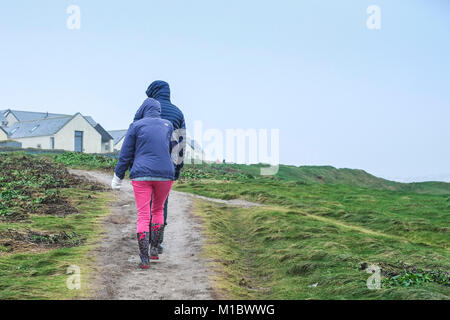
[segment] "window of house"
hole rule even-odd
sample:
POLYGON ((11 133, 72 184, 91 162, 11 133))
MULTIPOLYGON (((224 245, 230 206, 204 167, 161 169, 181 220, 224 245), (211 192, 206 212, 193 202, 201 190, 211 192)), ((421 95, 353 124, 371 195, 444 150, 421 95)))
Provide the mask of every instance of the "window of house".
POLYGON ((50 148, 53 149, 55 148, 55 138, 54 137, 50 137, 50 148))
POLYGON ((37 144, 37 148, 41 149, 41 144, 37 144))

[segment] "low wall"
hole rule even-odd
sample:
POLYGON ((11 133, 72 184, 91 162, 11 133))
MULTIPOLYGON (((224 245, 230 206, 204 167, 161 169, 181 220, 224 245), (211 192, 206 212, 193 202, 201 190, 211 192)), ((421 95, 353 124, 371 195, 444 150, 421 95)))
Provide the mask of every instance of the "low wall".
POLYGON ((16 148, 22 148, 22 144, 20 142, 14 141, 0 141, 0 148, 5 148, 9 147, 16 148))
MULTIPOLYGON (((9 146, 4 147, 0 145, 0 152, 22 152, 30 154, 60 154, 68 152, 72 152, 70 151, 63 150, 57 149, 48 149, 28 148, 24 148, 9 146)), ((88 153, 91 155, 95 155, 118 159, 119 155, 119 152, 114 152, 112 153, 88 153)))

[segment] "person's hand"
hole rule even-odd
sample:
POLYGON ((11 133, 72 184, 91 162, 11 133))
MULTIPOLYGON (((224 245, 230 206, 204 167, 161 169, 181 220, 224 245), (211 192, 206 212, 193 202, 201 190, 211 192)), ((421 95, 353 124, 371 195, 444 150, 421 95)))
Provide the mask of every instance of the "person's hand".
POLYGON ((114 190, 120 190, 120 189, 122 185, 122 181, 114 172, 114 176, 111 183, 111 188, 114 190))

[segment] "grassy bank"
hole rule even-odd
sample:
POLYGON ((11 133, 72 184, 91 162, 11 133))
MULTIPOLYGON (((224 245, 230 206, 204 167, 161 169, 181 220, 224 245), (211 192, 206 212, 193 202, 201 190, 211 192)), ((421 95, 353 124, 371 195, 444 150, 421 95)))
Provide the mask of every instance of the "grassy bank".
POLYGON ((448 278, 450 267, 450 258, 447 250, 439 245, 426 245, 412 242, 408 239, 340 223, 339 221, 309 214, 307 210, 294 210, 276 206, 246 209, 226 207, 197 200, 196 213, 203 221, 207 241, 205 250, 211 266, 216 271, 214 281, 224 297, 247 299, 450 299, 450 292, 448 278), (373 263, 382 269, 383 286, 381 290, 369 290, 365 284, 368 278, 367 267, 373 263))
POLYGON ((278 176, 265 178, 254 175, 258 166, 225 165, 205 165, 187 168, 175 189, 220 199, 243 199, 264 204, 262 208, 239 209, 198 201, 196 207, 196 214, 203 219, 207 241, 206 254, 212 262, 210 266, 216 270, 214 281, 225 297, 251 299, 449 299, 450 256, 449 251, 450 199, 449 184, 436 182, 411 184, 402 184, 377 178, 360 171, 339 170, 329 167, 310 167, 297 169, 297 180, 282 171, 278 176), (372 264, 380 268, 382 289, 370 291, 365 283, 371 274, 366 273, 372 264))
MULTIPOLYGON (((331 166, 297 166, 280 165, 278 173, 274 176, 264 177, 260 176, 260 170, 265 165, 217 164, 185 164, 184 168, 181 174, 181 180, 190 182, 201 180, 238 181, 248 181, 255 180, 259 182, 272 181, 276 181, 307 184, 316 184, 349 185, 380 190, 401 191, 418 193, 450 195, 450 184, 441 182, 401 183, 388 180, 376 177, 362 170, 352 169, 337 169, 331 166)), ((95 155, 72 152, 67 152, 60 154, 42 154, 38 157, 46 157, 51 159, 56 162, 75 169, 100 170, 105 170, 112 171, 117 163, 117 159, 95 155)))
MULTIPOLYGON (((330 167, 304 167, 281 166, 277 176, 263 177, 259 175, 260 165, 251 166, 228 164, 185 165, 181 178, 174 186, 178 190, 223 199, 243 199, 260 203, 265 206, 247 209, 227 207, 198 200, 195 209, 196 215, 202 219, 207 240, 205 250, 215 272, 215 283, 225 297, 251 299, 450 299, 449 279, 450 269, 449 237, 450 215, 450 184, 438 182, 404 184, 377 178, 361 170, 341 169, 330 167), (369 291, 366 284, 372 264, 380 268, 382 289, 369 291)), ((115 162, 93 156, 69 153, 52 160, 77 168, 113 170, 115 162)))
POLYGON ((68 152, 60 154, 48 154, 43 156, 51 158, 54 162, 62 164, 68 167, 77 169, 98 170, 113 170, 117 163, 117 159, 113 158, 106 157, 98 155, 94 155, 82 153, 72 152, 68 152))
POLYGON ((181 178, 184 181, 189 182, 203 180, 234 181, 246 182, 251 181, 261 183, 271 181, 275 181, 287 183, 291 185, 301 184, 310 185, 315 184, 338 185, 348 185, 379 190, 400 191, 429 194, 433 194, 450 195, 450 183, 438 182, 402 183, 391 181, 374 176, 362 170, 356 169, 338 169, 331 166, 297 166, 280 165, 277 174, 273 176, 261 176, 260 171, 263 165, 223 164, 205 164, 185 165, 181 178))
POLYGON ((404 237, 414 242, 439 246, 443 248, 449 248, 450 196, 421 194, 399 191, 393 191, 362 188, 346 185, 313 184, 309 185, 275 181, 220 182, 203 180, 176 185, 177 190, 189 192, 215 198, 230 199, 238 198, 307 213, 320 217, 331 219, 337 222, 393 235, 404 237))
POLYGON ((109 195, 103 191, 103 187, 80 179, 69 174, 65 168, 46 159, 18 154, 0 154, 0 290, 0 299, 67 299, 86 296, 88 292, 89 277, 93 262, 88 253, 92 248, 100 233, 99 219, 108 213, 109 195), (66 281, 70 275, 66 274, 67 268, 72 265, 78 266, 81 271, 81 290, 69 290, 66 286, 66 281))

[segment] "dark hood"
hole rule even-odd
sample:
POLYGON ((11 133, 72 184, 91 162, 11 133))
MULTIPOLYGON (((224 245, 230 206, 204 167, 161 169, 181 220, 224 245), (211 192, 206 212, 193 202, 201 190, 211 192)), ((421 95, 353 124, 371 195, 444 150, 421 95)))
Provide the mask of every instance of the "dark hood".
POLYGON ((146 93, 149 98, 153 98, 159 101, 163 100, 167 100, 170 101, 170 88, 168 83, 164 81, 158 80, 151 83, 146 92, 146 93))
POLYGON ((136 113, 134 120, 135 121, 150 117, 153 118, 161 118, 161 107, 159 102, 154 99, 150 98, 147 98, 143 103, 136 113))

